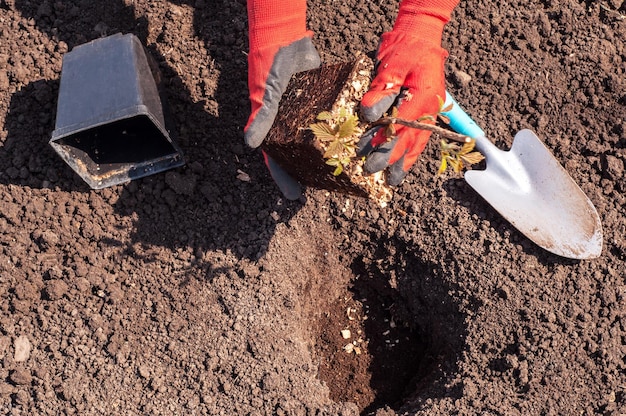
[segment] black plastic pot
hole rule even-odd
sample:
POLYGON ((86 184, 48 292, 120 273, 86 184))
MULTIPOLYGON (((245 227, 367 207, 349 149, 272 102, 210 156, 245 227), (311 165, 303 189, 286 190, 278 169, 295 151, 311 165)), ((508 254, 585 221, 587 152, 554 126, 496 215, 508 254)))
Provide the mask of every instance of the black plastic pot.
POLYGON ((184 161, 181 151, 170 136, 172 126, 165 114, 165 103, 163 95, 159 90, 160 74, 152 59, 137 37, 131 34, 117 34, 78 46, 64 56, 57 107, 56 125, 49 143, 69 166, 94 189, 100 189, 183 165, 184 161))

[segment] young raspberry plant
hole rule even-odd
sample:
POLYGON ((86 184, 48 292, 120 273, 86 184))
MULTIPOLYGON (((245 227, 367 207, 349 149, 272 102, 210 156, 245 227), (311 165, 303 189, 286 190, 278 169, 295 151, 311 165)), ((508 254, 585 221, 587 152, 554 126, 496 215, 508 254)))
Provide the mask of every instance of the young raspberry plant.
POLYGON ((333 174, 336 176, 340 175, 356 155, 356 136, 359 120, 357 115, 350 113, 346 108, 340 108, 336 114, 326 111, 321 112, 316 118, 318 122, 310 125, 309 127, 319 141, 321 142, 325 149, 323 156, 326 160, 326 164, 335 167, 333 174))
MULTIPOLYGON (((464 168, 481 162, 485 157, 479 152, 474 150, 475 144, 475 140, 471 139, 460 145, 454 142, 450 142, 443 137, 440 142, 440 153, 441 159, 437 175, 442 175, 446 170, 449 165, 456 174, 460 173, 464 168)), ((450 119, 443 114, 452 110, 453 104, 446 106, 444 100, 438 95, 439 105, 439 110, 437 117, 444 123, 449 125, 450 119)))
POLYGON ((390 113, 373 124, 376 125, 385 125, 385 134, 388 140, 392 140, 396 133, 396 124, 408 127, 426 130, 439 134, 442 138, 440 142, 440 151, 441 159, 437 175, 441 175, 450 167, 455 173, 459 173, 464 169, 483 160, 484 156, 479 152, 474 150, 475 144, 475 140, 465 136, 440 127, 435 124, 438 119, 449 126, 450 120, 445 114, 452 109, 453 104, 445 105, 444 100, 438 96, 439 104, 439 109, 436 116, 428 115, 422 117, 415 121, 405 120, 397 117, 398 113, 397 107, 393 107, 390 113))
POLYGON ((437 175, 443 174, 449 166, 455 173, 459 173, 466 167, 478 163, 484 159, 483 155, 477 151, 474 151, 475 139, 462 145, 442 139, 440 143, 440 148, 441 160, 437 175))
MULTIPOLYGON (((440 154, 441 158, 437 175, 441 175, 450 167, 455 173, 459 173, 464 169, 483 160, 484 156, 479 152, 474 150, 475 140, 436 125, 437 120, 449 125, 450 120, 444 115, 452 109, 453 104, 446 106, 442 98, 438 96, 439 108, 437 115, 426 115, 414 121, 406 120, 398 117, 398 108, 394 106, 389 113, 370 125, 370 127, 383 126, 387 140, 392 140, 397 134, 396 125, 426 130, 436 133, 442 138, 440 142, 440 154)), ((316 118, 318 122, 310 125, 309 127, 324 148, 324 157, 327 164, 335 168, 333 173, 336 177, 342 173, 356 156, 356 142, 360 133, 358 128, 359 120, 357 115, 342 107, 335 112, 323 111, 316 118)))

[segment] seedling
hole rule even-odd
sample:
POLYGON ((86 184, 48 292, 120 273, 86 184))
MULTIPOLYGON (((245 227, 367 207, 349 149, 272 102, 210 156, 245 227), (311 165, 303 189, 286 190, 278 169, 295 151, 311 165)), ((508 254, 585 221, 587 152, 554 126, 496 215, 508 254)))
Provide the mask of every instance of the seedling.
POLYGON ((476 164, 483 160, 484 156, 477 151, 473 151, 475 144, 475 139, 461 145, 453 142, 449 142, 444 139, 442 139, 440 143, 440 149, 441 159, 438 171, 438 176, 445 172, 449 165, 455 173, 460 173, 464 167, 476 164))
MULTIPOLYGON (((440 162, 437 175, 441 175, 450 167, 455 173, 459 173, 464 169, 483 160, 484 156, 477 151, 474 151, 475 141, 468 137, 438 126, 434 122, 438 119, 449 125, 449 119, 443 114, 451 110, 453 103, 444 108, 444 100, 439 96, 439 110, 436 116, 427 115, 415 121, 406 120, 398 117, 398 107, 392 107, 390 114, 384 116, 368 127, 385 126, 384 133, 388 140, 392 140, 397 134, 396 125, 426 130, 436 133, 442 137, 440 144, 440 162)), ((325 150, 323 155, 327 164, 336 168, 333 173, 336 177, 342 173, 356 156, 356 141, 360 132, 358 116, 341 107, 336 114, 326 111, 321 112, 316 118, 318 122, 309 126, 318 140, 323 144, 325 150)))
POLYGON ((465 168, 478 163, 484 159, 484 156, 477 151, 474 152, 475 140, 463 135, 456 133, 433 124, 437 119, 441 120, 444 124, 449 124, 450 120, 444 114, 452 109, 453 103, 446 106, 442 98, 438 96, 439 104, 439 109, 438 114, 434 117, 429 115, 422 117, 416 121, 405 120, 397 117, 398 111, 396 107, 393 107, 390 116, 385 116, 373 124, 378 125, 386 125, 385 133, 389 141, 396 135, 395 125, 398 124, 408 127, 426 130, 439 134, 442 138, 440 142, 440 150, 441 160, 437 175, 440 175, 446 171, 448 167, 452 168, 455 173, 459 173, 465 168), (430 120, 430 124, 425 122, 430 120), (449 139, 453 142, 451 142, 445 139, 449 139))
MULTIPOLYGON (((456 143, 447 141, 444 137, 440 142, 440 150, 441 160, 437 175, 443 174, 449 165, 453 170, 457 174, 461 172, 465 166, 469 166, 480 162, 485 158, 480 152, 474 151, 475 143, 474 139, 467 140, 460 146, 456 143)), ((444 123, 449 124, 451 120, 443 114, 452 110, 453 104, 446 106, 444 100, 438 95, 439 105, 439 111, 438 116, 444 123)))
POLYGON ((336 114, 326 111, 321 112, 316 118, 319 122, 309 125, 317 139, 321 142, 325 149, 323 156, 326 160, 326 164, 335 167, 333 174, 336 176, 340 175, 356 155, 356 146, 355 142, 357 137, 359 120, 357 115, 350 113, 347 109, 342 107, 336 114))

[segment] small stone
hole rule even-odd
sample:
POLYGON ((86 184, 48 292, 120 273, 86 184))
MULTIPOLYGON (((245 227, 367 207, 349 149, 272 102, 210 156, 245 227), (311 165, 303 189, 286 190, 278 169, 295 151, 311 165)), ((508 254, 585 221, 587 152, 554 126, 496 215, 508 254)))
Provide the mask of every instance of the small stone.
POLYGON ((165 181, 170 188, 178 195, 193 195, 196 185, 196 176, 192 174, 182 175, 175 171, 171 171, 165 174, 165 181))
POLYGON ((472 79, 470 75, 463 71, 459 70, 453 72, 453 78, 456 83, 461 87, 464 88, 468 87, 472 79))
POLYGON ((29 393, 25 390, 20 389, 15 393, 14 397, 15 403, 19 405, 20 406, 24 407, 28 405, 30 397, 29 393))
POLYGON ((14 387, 8 383, 2 382, 0 382, 0 396, 12 394, 14 391, 14 387))
POLYGON ((57 279, 52 280, 48 281, 44 290, 44 294, 46 298, 52 301, 58 300, 62 298, 68 290, 68 285, 63 280, 57 279))
POLYGON ((26 369, 16 369, 11 373, 10 377, 10 381, 17 385, 26 385, 30 384, 32 380, 32 376, 30 372, 26 369))
POLYGON ((39 231, 41 230, 36 230, 31 235, 32 239, 37 243, 41 250, 47 250, 57 245, 59 241, 59 236, 51 230, 39 231))
POLYGON ((606 155, 605 162, 605 171, 608 177, 613 180, 617 180, 623 177, 625 168, 624 167, 624 162, 620 159, 614 156, 610 155, 606 155))
POLYGON ((529 375, 528 362, 526 361, 522 361, 519 366, 519 379, 520 383, 524 385, 528 383, 529 381, 529 375))
POLYGON ((23 335, 16 338, 14 342, 14 361, 19 362, 23 362, 28 360, 30 356, 32 346, 29 340, 26 336, 23 335))
POLYGON ((20 300, 35 300, 39 299, 39 292, 36 286, 30 282, 24 280, 19 286, 15 287, 15 291, 16 297, 20 300))
POLYGON ((62 41, 60 41, 57 45, 57 50, 60 54, 64 54, 68 52, 69 48, 66 42, 62 41))
POLYGON ((351 331, 348 329, 343 329, 342 331, 341 329, 341 334, 344 339, 349 339, 351 336, 351 331))
POLYGON ((140 376, 144 378, 144 379, 148 379, 150 375, 149 367, 143 365, 139 367, 138 371, 140 376))
POLYGON ((611 391, 608 396, 607 401, 610 403, 614 403, 616 400, 616 395, 615 391, 611 391))

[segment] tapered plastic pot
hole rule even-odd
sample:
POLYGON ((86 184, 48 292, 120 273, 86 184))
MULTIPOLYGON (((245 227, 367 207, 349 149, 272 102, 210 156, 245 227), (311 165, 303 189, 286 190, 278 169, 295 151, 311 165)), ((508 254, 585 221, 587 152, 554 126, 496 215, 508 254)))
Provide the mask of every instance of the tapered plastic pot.
POLYGON ((56 123, 50 142, 56 153, 93 189, 100 189, 184 165, 183 153, 171 137, 172 125, 166 114, 165 98, 160 87, 161 76, 153 60, 136 36, 120 33, 78 46, 64 56, 63 61, 57 106, 56 123))

